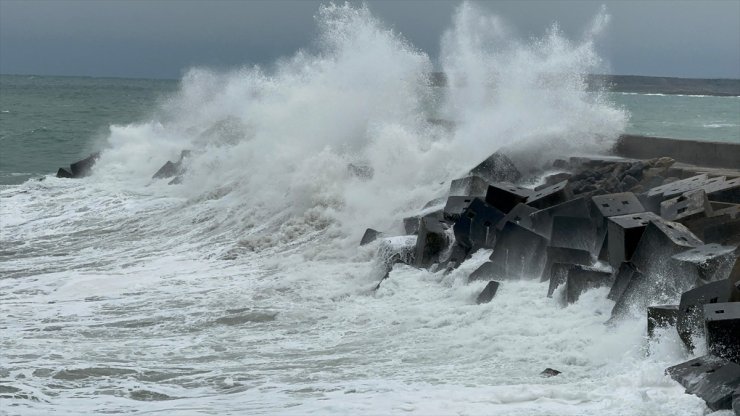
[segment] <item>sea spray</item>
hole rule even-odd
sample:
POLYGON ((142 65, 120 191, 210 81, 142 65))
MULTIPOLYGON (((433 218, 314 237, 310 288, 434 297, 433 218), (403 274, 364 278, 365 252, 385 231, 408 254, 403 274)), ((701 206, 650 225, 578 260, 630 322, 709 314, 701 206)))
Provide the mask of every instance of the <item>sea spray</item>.
MULTIPOLYGON (((268 239, 263 234, 244 244, 256 249, 294 238, 297 233, 328 229, 340 246, 352 247, 367 225, 400 233, 399 219, 431 198, 444 195, 450 179, 461 176, 484 157, 505 146, 522 161, 525 154, 540 159, 578 152, 604 150, 624 127, 626 115, 603 100, 603 95, 586 91, 585 75, 599 67, 591 29, 581 42, 568 41, 554 26, 544 38, 522 41, 513 36, 499 18, 463 2, 442 40, 441 66, 451 81, 446 89, 435 89, 428 79, 433 67, 428 56, 375 18, 366 6, 325 5, 317 13, 318 37, 312 45, 267 67, 248 67, 226 73, 194 68, 184 76, 180 92, 168 101, 155 121, 137 125, 113 126, 108 148, 97 169, 99 176, 115 176, 143 184, 160 165, 186 148, 193 151, 183 185, 170 192, 196 200, 217 192, 220 207, 236 216, 249 217, 244 232, 256 223, 275 221, 268 239), (370 178, 356 178, 347 168, 349 163, 367 167, 375 174, 370 178), (427 121, 437 115, 456 123, 453 131, 427 121), (438 114, 429 101, 441 100, 438 114), (283 229, 288 217, 291 229, 283 229)), ((232 230, 239 221, 226 222, 232 230)))
POLYGON ((587 75, 604 70, 603 65, 595 49, 595 41, 605 28, 609 18, 604 9, 594 18, 582 39, 575 41, 566 38, 555 23, 542 38, 519 40, 501 19, 470 3, 463 3, 455 13, 452 28, 446 31, 442 39, 441 65, 449 80, 444 109, 445 116, 458 122, 454 141, 461 161, 479 158, 481 153, 490 154, 500 148, 506 148, 524 167, 555 158, 576 154, 605 152, 626 126, 627 114, 606 100, 603 90, 587 90, 587 75))

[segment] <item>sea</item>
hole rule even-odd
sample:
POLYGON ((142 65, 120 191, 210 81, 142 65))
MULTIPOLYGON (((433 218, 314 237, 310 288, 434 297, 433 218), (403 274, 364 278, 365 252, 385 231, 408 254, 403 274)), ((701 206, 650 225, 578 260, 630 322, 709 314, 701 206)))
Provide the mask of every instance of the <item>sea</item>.
POLYGON ((575 304, 563 304, 561 289, 548 299, 548 284, 533 280, 504 281, 492 302, 478 306, 476 298, 486 282, 467 282, 467 278, 491 253, 481 250, 453 271, 431 271, 398 264, 375 291, 383 272, 383 252, 403 239, 384 239, 358 246, 366 227, 401 237, 403 217, 438 208, 451 183, 496 150, 506 149, 533 168, 555 158, 606 152, 622 132, 685 139, 740 142, 740 97, 620 93, 586 88, 585 75, 603 65, 591 38, 569 40, 556 30, 529 43, 497 29, 498 20, 465 3, 456 11, 436 63, 361 6, 323 6, 317 15, 318 38, 308 47, 269 65, 219 70, 192 67, 178 80, 1 75, 0 86, 0 415, 160 414, 165 415, 706 415, 712 411, 664 374, 665 368, 705 352, 701 339, 694 353, 686 352, 674 331, 662 330, 648 340, 644 315, 607 324, 614 302, 605 298, 609 288, 589 290, 575 304), (80 179, 56 179, 56 170, 97 151, 102 152, 89 177, 80 179), (177 161, 184 149, 190 150, 180 184, 151 177, 167 160, 177 161), (440 65, 451 81, 445 89, 430 85, 427 75, 440 65), (372 175, 355 175, 348 165, 361 166, 372 175), (539 374, 548 367, 562 372, 546 379, 539 374))

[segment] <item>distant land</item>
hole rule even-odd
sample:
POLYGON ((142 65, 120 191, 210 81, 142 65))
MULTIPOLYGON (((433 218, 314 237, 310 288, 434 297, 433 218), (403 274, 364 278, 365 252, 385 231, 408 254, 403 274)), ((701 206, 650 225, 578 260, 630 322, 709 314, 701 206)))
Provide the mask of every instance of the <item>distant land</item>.
MULTIPOLYGON (((617 92, 650 93, 656 94, 732 96, 740 96, 740 79, 703 79, 624 75, 590 75, 589 80, 592 89, 605 84, 611 91, 617 92)), ((445 73, 435 72, 432 76, 432 83, 436 86, 443 86, 447 84, 445 73)))
MULTIPOLYGON (((629 93, 652 94, 690 95, 729 96, 740 96, 740 79, 710 79, 688 78, 624 75, 609 75, 598 74, 589 76, 590 89, 596 89, 605 84, 610 91, 629 93)), ((2 76, 68 78, 111 79, 130 79, 153 80, 146 78, 105 77, 81 76, 58 76, 22 74, 0 74, 2 76)), ((442 87, 447 86, 447 80, 445 74, 441 72, 433 72, 431 76, 432 85, 442 87)), ((177 79, 164 79, 155 80, 178 82, 177 79)))

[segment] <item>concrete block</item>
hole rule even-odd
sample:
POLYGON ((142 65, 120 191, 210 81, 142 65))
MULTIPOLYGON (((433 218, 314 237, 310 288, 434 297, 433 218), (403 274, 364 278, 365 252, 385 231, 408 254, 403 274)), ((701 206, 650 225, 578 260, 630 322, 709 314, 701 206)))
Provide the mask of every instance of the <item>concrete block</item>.
POLYGON ((591 210, 589 204, 589 200, 584 197, 579 197, 566 202, 543 209, 530 214, 533 230, 547 238, 551 236, 553 219, 558 216, 562 216, 586 218, 591 218, 591 210))
POLYGON ((604 263, 609 263, 607 231, 606 228, 596 229, 599 234, 597 237, 597 242, 600 242, 600 248, 598 252, 598 257, 597 255, 598 260, 604 263))
POLYGON ((709 201, 710 202, 710 206, 713 212, 716 211, 721 211, 729 208, 729 209, 733 208, 738 207, 738 204, 728 203, 727 202, 709 201))
POLYGON ((729 276, 728 281, 730 285, 730 301, 735 302, 740 302, 740 248, 737 248, 735 252, 738 257, 735 261, 734 265, 731 270, 729 276))
POLYGON ((443 215, 445 219, 453 222, 458 220, 462 214, 468 207, 472 201, 472 197, 466 196, 451 196, 447 198, 447 202, 443 210, 443 215))
POLYGON ((713 178, 704 185, 704 189, 709 199, 713 201, 737 204, 740 203, 740 177, 729 179, 722 177, 719 178, 713 178))
POLYGON ((489 205, 497 209, 505 214, 510 212, 517 204, 526 202, 528 197, 531 193, 531 190, 509 183, 501 182, 489 185, 485 198, 485 202, 489 205))
POLYGON ((598 254, 596 241, 598 236, 596 224, 589 218, 572 217, 562 216, 557 216, 553 218, 553 222, 549 246, 556 247, 569 248, 586 251, 595 255, 598 254))
POLYGON ((57 173, 56 176, 58 178, 74 178, 74 175, 70 172, 67 170, 63 168, 59 168, 57 173))
POLYGON ((693 344, 692 337, 703 335, 704 325, 704 319, 703 306, 707 304, 724 303, 729 301, 730 295, 730 284, 728 280, 721 280, 706 284, 687 291, 681 296, 677 321, 677 328, 679 335, 683 342, 689 350, 693 350, 693 344))
POLYGON ((591 289, 612 285, 613 281, 611 273, 597 270, 583 266, 576 266, 568 271, 566 282, 566 299, 567 303, 573 303, 577 301, 581 294, 591 289))
MULTIPOLYGON (((705 217, 703 216, 690 218, 680 221, 696 235, 706 243, 716 243, 726 245, 740 245, 740 205, 730 204, 726 204, 729 206, 713 208, 711 216, 705 217)), ((710 205, 717 203, 710 201, 710 205)))
POLYGON ((451 182, 449 196, 466 196, 485 197, 489 184, 487 181, 479 176, 472 175, 450 181, 451 182))
POLYGON ((543 209, 566 202, 572 198, 573 196, 567 180, 533 192, 528 196, 526 204, 539 209, 543 209))
POLYGON ((582 265, 587 266, 593 264, 592 254, 585 250, 550 246, 546 248, 546 260, 542 275, 541 276, 541 281, 548 281, 551 277, 551 268, 554 263, 565 263, 575 265, 582 265))
POLYGON ((694 274, 701 280, 700 284, 708 283, 712 281, 728 278, 737 257, 734 246, 724 246, 717 244, 705 244, 676 254, 671 257, 681 263, 681 268, 684 272, 694 274))
POLYGON ((560 172, 558 173, 550 174, 544 178, 544 183, 534 188, 535 191, 537 191, 548 187, 549 186, 568 180, 573 176, 571 173, 565 172, 560 172))
POLYGON ((420 216, 414 216, 410 217, 403 218, 403 224, 406 235, 413 235, 417 234, 419 229, 419 225, 421 218, 420 216))
POLYGON ((471 175, 479 176, 489 182, 517 182, 522 176, 511 159, 501 152, 496 152, 490 156, 473 168, 470 172, 471 175))
POLYGON ((682 221, 689 220, 693 218, 707 217, 712 215, 712 208, 703 189, 690 191, 676 197, 662 201, 660 204, 660 215, 665 219, 672 221, 682 221))
POLYGON ((439 255, 447 248, 448 242, 447 236, 445 231, 446 227, 445 222, 436 215, 430 214, 421 218, 415 252, 415 265, 418 267, 428 267, 435 263, 439 262, 439 255))
POLYGON ((532 221, 531 214, 537 211, 537 209, 522 203, 518 203, 497 225, 497 229, 502 229, 508 221, 534 231, 534 226, 532 221))
POLYGON ((493 252, 490 259, 496 266, 500 267, 503 275, 511 279, 523 278, 530 279, 536 279, 540 277, 545 264, 546 258, 545 254, 548 241, 542 236, 519 225, 509 222, 501 230, 497 230, 497 234, 493 252))
POLYGON ((458 243, 473 252, 481 248, 491 248, 495 242, 496 234, 496 226, 506 215, 496 208, 489 205, 479 198, 474 198, 470 204, 453 226, 454 234, 458 243))
POLYGON ((685 179, 674 181, 651 189, 646 193, 650 197, 660 196, 664 199, 672 198, 687 192, 699 189, 710 179, 707 174, 700 174, 685 179))
POLYGON ((491 262, 487 261, 480 266, 468 276, 468 281, 485 280, 489 280, 495 277, 498 277, 498 267, 491 262))
POLYGON ((368 244, 383 236, 383 233, 380 232, 376 230, 369 228, 367 228, 361 240, 360 245, 361 246, 368 244))
POLYGON ((732 408, 732 397, 734 392, 740 385, 740 365, 711 355, 706 355, 666 369, 666 374, 679 383, 686 389, 686 393, 695 395, 704 400, 709 408, 714 411, 721 410, 728 410, 732 408))
POLYGON ((92 168, 101 154, 97 152, 92 154, 86 158, 73 163, 70 166, 70 170, 74 177, 77 178, 83 177, 89 175, 92 168))
POLYGON ((642 274, 634 275, 612 310, 612 317, 619 317, 629 315, 638 316, 643 314, 648 305, 657 304, 676 303, 683 292, 691 289, 698 283, 699 277, 683 264, 671 256, 702 244, 701 242, 680 224, 660 220, 649 222, 632 256, 631 261, 642 274))
POLYGON ((593 196, 592 201, 596 211, 595 217, 603 220, 610 217, 640 213, 646 211, 634 194, 630 192, 623 193, 609 194, 593 196))
POLYGON ((170 161, 167 161, 152 177, 152 179, 167 178, 176 176, 180 172, 180 165, 170 161))
POLYGON ((553 263, 550 267, 549 281, 548 292, 547 297, 552 297, 555 290, 560 286, 566 284, 568 273, 573 269, 577 268, 580 265, 565 263, 553 263))
POLYGON ((543 377, 552 377, 561 374, 561 371, 556 370, 551 368, 547 368, 541 372, 540 375, 543 377))
POLYGON ((728 303, 713 303, 704 305, 704 319, 707 348, 709 353, 736 363, 740 364, 740 302, 730 302, 728 303))
POLYGON ((442 260, 441 267, 448 271, 454 270, 463 262, 468 258, 469 253, 469 249, 455 242, 450 248, 444 255, 444 259, 442 260))
POLYGON ((489 281, 483 290, 478 296, 475 303, 480 304, 487 303, 491 301, 495 295, 497 291, 499 286, 499 282, 495 281, 489 281))
POLYGON ((637 281, 642 278, 641 274, 633 264, 629 262, 622 262, 616 273, 614 282, 607 297, 608 299, 616 301, 620 299, 629 284, 633 279, 637 281))
POLYGON ((616 216, 610 217, 607 226, 608 232, 607 236, 608 242, 609 262, 616 269, 621 263, 630 259, 634 253, 648 223, 652 220, 659 220, 658 216, 650 212, 645 212, 620 216, 616 216))
POLYGON ((675 327, 678 314, 678 305, 658 305, 654 306, 649 306, 647 312, 647 331, 648 337, 652 338, 654 335, 656 327, 657 328, 675 327))

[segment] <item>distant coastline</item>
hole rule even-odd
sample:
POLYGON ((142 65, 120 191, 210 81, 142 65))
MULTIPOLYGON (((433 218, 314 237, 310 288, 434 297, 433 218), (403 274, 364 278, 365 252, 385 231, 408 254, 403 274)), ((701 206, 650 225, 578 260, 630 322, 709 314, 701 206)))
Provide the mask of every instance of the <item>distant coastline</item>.
MULTIPOLYGON (((610 91, 628 93, 651 94, 688 95, 727 96, 740 96, 740 79, 706 79, 626 75, 609 75, 598 74, 589 76, 589 83, 592 89, 605 85, 610 91)), ((447 82, 445 74, 441 72, 434 72, 432 76, 432 83, 436 86, 446 86, 447 82)))
MULTIPOLYGON (((623 75, 614 75, 597 74, 589 76, 589 85, 592 90, 605 85, 610 91, 625 93, 652 94, 683 95, 732 96, 740 96, 740 79, 710 79, 623 75)), ((158 78, 73 76, 65 75, 0 74, 2 76, 61 78, 106 79, 137 80, 143 80, 178 83, 178 79, 158 78)), ((432 72, 431 77, 432 86, 443 87, 447 85, 447 80, 445 74, 441 72, 432 72)))

